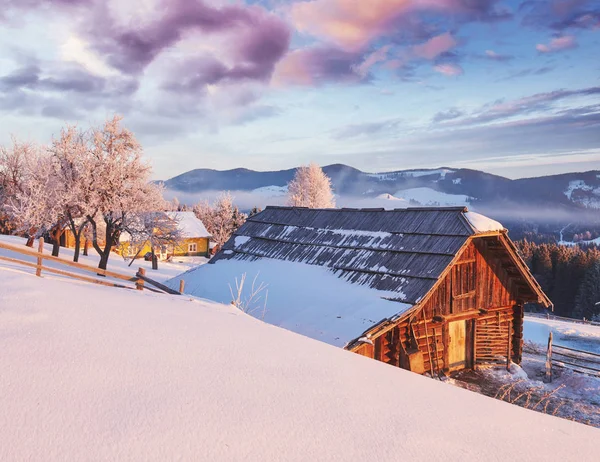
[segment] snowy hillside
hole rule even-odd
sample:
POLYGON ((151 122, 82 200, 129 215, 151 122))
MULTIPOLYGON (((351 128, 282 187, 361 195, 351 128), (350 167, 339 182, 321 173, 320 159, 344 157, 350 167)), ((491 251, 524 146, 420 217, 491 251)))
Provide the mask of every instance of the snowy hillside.
POLYGON ((227 306, 205 301, 40 278, 23 271, 7 269, 0 263, 0 441, 0 460, 208 460, 215 461, 372 460, 595 460, 599 430, 583 425, 526 410, 380 363, 266 324, 227 306))

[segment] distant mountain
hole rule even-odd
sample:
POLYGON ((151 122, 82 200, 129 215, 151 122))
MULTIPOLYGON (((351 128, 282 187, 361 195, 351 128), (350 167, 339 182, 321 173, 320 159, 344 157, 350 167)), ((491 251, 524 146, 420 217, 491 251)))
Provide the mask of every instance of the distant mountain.
MULTIPOLYGON (((514 180, 476 170, 447 168, 410 170, 379 173, 369 173, 341 164, 335 164, 322 168, 332 181, 333 187, 337 195, 381 199, 388 195, 407 201, 413 205, 471 205, 478 209, 503 208, 534 209, 547 208, 557 211, 589 212, 600 209, 600 171, 554 175, 514 180)), ((198 169, 187 172, 165 181, 166 187, 174 193, 178 192, 192 194, 218 190, 253 191, 263 194, 284 195, 286 185, 293 177, 295 169, 262 172, 239 168, 225 171, 198 169)))

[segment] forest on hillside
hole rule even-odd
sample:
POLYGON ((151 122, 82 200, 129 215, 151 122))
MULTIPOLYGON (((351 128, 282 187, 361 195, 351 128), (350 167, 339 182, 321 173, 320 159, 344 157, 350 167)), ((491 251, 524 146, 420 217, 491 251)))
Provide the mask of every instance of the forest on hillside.
POLYGON ((525 239, 516 242, 518 248, 525 261, 545 292, 554 304, 554 315, 583 319, 600 319, 600 249, 596 246, 566 246, 553 243, 535 243, 525 239))

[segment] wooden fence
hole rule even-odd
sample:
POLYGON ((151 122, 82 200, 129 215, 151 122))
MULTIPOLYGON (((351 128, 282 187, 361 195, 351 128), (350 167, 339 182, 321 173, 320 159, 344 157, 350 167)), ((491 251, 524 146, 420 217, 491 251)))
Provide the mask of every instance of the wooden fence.
POLYGON ((27 247, 0 242, 0 248, 25 256, 36 257, 36 263, 24 260, 19 258, 0 255, 0 260, 36 269, 36 276, 41 277, 42 271, 48 272, 91 283, 96 284, 113 287, 142 290, 146 289, 158 293, 165 293, 175 295, 179 295, 183 294, 184 286, 184 280, 180 281, 179 291, 170 288, 165 285, 146 276, 145 269, 140 267, 138 271, 135 275, 131 276, 108 270, 101 269, 93 266, 66 260, 43 253, 44 249, 44 239, 40 237, 37 251, 27 247), (79 274, 74 272, 56 268, 44 265, 44 261, 54 262, 56 264, 95 274, 97 276, 107 277, 127 282, 133 283, 133 285, 126 285, 119 283, 79 274), (150 287, 146 284, 148 284, 154 287, 150 287))
POLYGON ((577 372, 600 377, 600 354, 595 353, 563 346, 561 345, 553 344, 553 335, 551 331, 549 335, 546 359, 546 373, 545 377, 547 382, 552 382, 552 368, 555 367, 570 369, 577 372))

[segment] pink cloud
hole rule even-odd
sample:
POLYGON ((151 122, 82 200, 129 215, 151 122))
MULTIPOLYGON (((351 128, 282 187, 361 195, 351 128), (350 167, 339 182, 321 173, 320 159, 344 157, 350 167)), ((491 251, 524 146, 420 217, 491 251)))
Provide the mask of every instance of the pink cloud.
POLYGON ((541 53, 549 53, 561 51, 578 47, 575 36, 571 35, 565 35, 553 39, 547 44, 538 44, 536 47, 537 51, 541 53))
POLYGON ((439 73, 443 74, 447 76, 455 76, 462 75, 464 71, 463 71, 462 67, 457 64, 447 63, 445 64, 438 64, 434 66, 434 70, 439 73))
POLYGON ((413 47, 413 53, 419 57, 431 60, 443 53, 450 50, 456 46, 458 42, 450 33, 446 33, 433 37, 424 43, 413 47))
POLYGON ((401 27, 404 31, 417 28, 422 24, 419 15, 437 14, 444 17, 468 21, 472 20, 489 21, 504 19, 509 15, 504 11, 499 11, 496 7, 496 0, 482 0, 474 2, 473 0, 372 0, 368 1, 348 0, 313 0, 297 2, 293 5, 291 11, 292 20, 299 31, 322 39, 350 51, 355 51, 363 49, 378 37, 395 33, 401 27), (400 27, 399 20, 406 20, 400 27))

